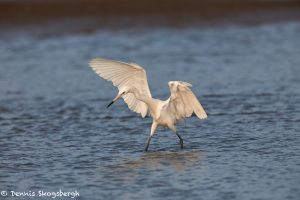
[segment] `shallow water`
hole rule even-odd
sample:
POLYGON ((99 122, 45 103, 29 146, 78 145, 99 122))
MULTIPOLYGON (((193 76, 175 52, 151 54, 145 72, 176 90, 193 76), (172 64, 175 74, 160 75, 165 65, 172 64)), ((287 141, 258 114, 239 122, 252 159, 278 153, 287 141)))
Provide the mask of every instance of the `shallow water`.
MULTIPOLYGON (((76 199, 222 199, 226 200, 239 199, 297 199, 300 195, 300 134, 300 84, 300 23, 283 23, 249 27, 242 26, 172 28, 159 28, 149 29, 137 28, 102 30, 89 34, 76 34, 46 37, 6 34, 0 40, 0 190, 13 191, 72 191, 77 190, 81 195, 76 199), (176 135, 167 130, 159 129, 150 146, 148 153, 142 152, 149 133, 151 118, 142 119, 137 115, 129 111, 122 101, 106 110, 106 106, 117 92, 111 84, 97 77, 87 65, 88 60, 97 56, 135 62, 145 67, 153 96, 165 100, 169 94, 167 80, 180 80, 192 83, 194 91, 209 114, 208 120, 201 121, 193 117, 178 125, 178 129, 184 140, 185 148, 181 151, 176 135)), ((27 197, 13 197, 9 196, 4 199, 28 199, 27 197)))

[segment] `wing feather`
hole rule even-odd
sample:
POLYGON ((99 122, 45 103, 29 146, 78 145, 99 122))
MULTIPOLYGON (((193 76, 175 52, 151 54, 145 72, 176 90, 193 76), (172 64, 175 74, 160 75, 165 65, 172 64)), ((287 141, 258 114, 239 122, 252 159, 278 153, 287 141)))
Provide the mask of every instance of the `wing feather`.
POLYGON ((207 118, 207 115, 201 104, 190 88, 192 85, 186 82, 178 81, 170 81, 169 84, 171 94, 169 103, 173 106, 174 113, 176 117, 176 120, 180 120, 184 118, 189 117, 194 113, 195 113, 198 118, 203 119, 207 118))
MULTIPOLYGON (((123 62, 111 60, 108 60, 100 58, 94 58, 89 63, 90 67, 100 76, 105 79, 112 82, 114 86, 116 86, 120 91, 124 87, 129 87, 129 88, 134 86, 141 94, 146 96, 151 97, 151 95, 148 84, 146 72, 142 67, 134 63, 130 64, 123 62)), ((149 111, 148 106, 143 102, 136 99, 134 95, 130 93, 128 93, 122 96, 124 100, 130 109, 135 112, 140 113, 144 118, 149 111)))

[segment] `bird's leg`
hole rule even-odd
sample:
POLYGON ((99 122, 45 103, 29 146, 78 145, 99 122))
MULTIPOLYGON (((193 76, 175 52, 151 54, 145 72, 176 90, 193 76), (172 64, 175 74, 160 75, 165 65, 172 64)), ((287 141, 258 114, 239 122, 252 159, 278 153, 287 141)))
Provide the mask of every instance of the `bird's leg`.
POLYGON ((157 124, 154 120, 151 127, 150 136, 148 138, 147 144, 145 148, 145 151, 148 151, 148 148, 150 144, 152 138, 154 134, 157 127, 157 124))
POLYGON ((148 151, 148 148, 150 144, 152 136, 150 135, 148 138, 148 140, 145 148, 144 151, 148 151))
POLYGON ((182 138, 177 131, 175 133, 178 137, 180 141, 181 149, 183 149, 183 139, 182 138))
POLYGON ((183 140, 179 133, 177 131, 175 126, 173 125, 168 127, 176 134, 180 141, 180 144, 182 150, 183 148, 183 140))

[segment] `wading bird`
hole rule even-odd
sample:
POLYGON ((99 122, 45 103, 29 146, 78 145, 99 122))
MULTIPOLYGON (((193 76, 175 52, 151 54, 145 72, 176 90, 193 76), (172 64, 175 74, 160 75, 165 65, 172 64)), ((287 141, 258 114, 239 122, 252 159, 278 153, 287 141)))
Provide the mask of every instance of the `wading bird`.
POLYGON ((187 82, 179 81, 172 81, 168 82, 170 90, 170 97, 164 101, 152 98, 149 88, 147 79, 146 72, 142 67, 136 64, 98 58, 94 58, 89 63, 90 67, 101 77, 112 82, 119 90, 118 94, 107 107, 111 106, 115 102, 122 97, 132 111, 140 113, 143 118, 149 113, 153 119, 150 134, 145 149, 147 151, 152 137, 154 136, 157 127, 166 127, 172 130, 176 134, 180 141, 181 148, 183 148, 183 140, 176 129, 175 124, 182 119, 191 116, 194 112, 198 118, 203 119, 207 118, 207 114, 198 100, 189 87, 193 86, 187 82))

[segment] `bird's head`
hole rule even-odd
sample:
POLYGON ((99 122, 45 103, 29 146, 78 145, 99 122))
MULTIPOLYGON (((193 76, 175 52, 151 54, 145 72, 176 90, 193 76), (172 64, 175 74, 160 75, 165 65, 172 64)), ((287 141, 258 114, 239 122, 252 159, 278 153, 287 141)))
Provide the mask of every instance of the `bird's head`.
POLYGON ((178 81, 169 81, 168 83, 169 87, 174 87, 175 85, 175 88, 178 84, 178 81))
POLYGON ((178 81, 169 81, 168 84, 171 91, 176 92, 178 85, 178 81))
POLYGON ((107 108, 110 107, 110 106, 124 95, 130 92, 130 88, 126 87, 122 87, 121 89, 120 87, 118 94, 110 103, 111 104, 108 104, 107 108))

